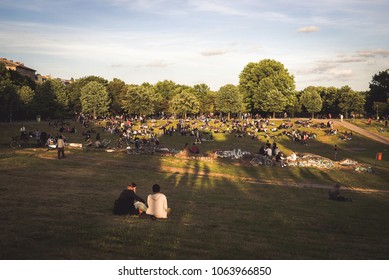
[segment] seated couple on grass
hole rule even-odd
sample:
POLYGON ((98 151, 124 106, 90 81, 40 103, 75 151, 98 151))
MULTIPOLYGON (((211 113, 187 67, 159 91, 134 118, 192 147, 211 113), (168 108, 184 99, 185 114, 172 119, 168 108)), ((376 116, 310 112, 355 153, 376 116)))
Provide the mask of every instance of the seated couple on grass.
POLYGON ((168 208, 167 199, 165 195, 160 192, 160 187, 158 184, 154 184, 152 188, 153 194, 150 194, 147 199, 147 207, 145 201, 140 197, 136 193, 137 184, 131 182, 126 189, 122 191, 119 197, 115 202, 113 212, 116 215, 137 215, 142 216, 146 215, 153 219, 161 218, 162 219, 166 218, 170 212, 170 208, 168 208))
POLYGON ((200 151, 197 145, 195 144, 197 143, 193 143, 192 147, 190 149, 187 142, 184 147, 183 151, 186 155, 193 154, 199 154, 200 152, 200 151))

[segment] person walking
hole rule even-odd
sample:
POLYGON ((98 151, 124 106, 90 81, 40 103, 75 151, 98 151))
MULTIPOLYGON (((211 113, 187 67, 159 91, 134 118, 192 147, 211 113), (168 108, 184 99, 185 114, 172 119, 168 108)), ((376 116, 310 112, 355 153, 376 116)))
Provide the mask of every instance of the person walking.
POLYGON ((58 159, 65 158, 65 154, 64 151, 65 145, 62 135, 60 135, 58 140, 57 141, 57 151, 58 159))
POLYGON ((336 144, 334 146, 334 159, 337 160, 337 158, 338 148, 336 144))

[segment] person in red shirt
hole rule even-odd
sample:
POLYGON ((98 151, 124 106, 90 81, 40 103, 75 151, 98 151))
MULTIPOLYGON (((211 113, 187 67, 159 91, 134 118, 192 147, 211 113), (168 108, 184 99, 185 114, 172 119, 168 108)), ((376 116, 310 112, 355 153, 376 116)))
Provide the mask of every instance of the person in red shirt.
POLYGON ((191 153, 195 154, 199 154, 200 153, 199 149, 195 143, 193 143, 192 147, 190 151, 191 151, 191 153))

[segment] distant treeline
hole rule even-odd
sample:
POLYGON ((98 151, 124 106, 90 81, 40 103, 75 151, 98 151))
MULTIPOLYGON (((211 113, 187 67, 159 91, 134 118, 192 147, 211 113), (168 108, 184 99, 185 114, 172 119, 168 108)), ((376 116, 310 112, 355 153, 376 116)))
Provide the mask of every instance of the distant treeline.
POLYGON ((374 75, 370 84, 370 90, 365 92, 354 91, 347 85, 340 88, 310 86, 301 91, 296 91, 294 77, 290 75, 282 63, 268 59, 259 62, 247 64, 240 74, 239 85, 226 84, 217 91, 211 91, 209 86, 205 84, 198 84, 193 86, 181 85, 169 80, 160 81, 155 84, 145 83, 139 85, 127 84, 123 81, 115 78, 111 81, 95 76, 89 76, 78 79, 65 84, 59 79, 48 80, 38 83, 12 70, 7 70, 4 64, 0 64, 0 121, 7 121, 33 119, 38 115, 43 119, 53 118, 72 117, 77 113, 83 113, 95 116, 103 116, 127 114, 147 116, 154 115, 174 115, 182 117, 205 114, 221 114, 228 117, 244 113, 258 114, 271 117, 282 116, 327 117, 330 113, 334 118, 342 114, 346 117, 357 116, 374 116, 387 117, 389 110, 388 102, 389 94, 389 69, 374 75))

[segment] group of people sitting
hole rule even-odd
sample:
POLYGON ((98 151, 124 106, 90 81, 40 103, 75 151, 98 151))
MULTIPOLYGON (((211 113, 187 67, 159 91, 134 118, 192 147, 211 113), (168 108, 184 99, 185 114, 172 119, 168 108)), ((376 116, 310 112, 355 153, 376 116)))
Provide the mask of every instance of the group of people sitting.
POLYGON ((284 155, 279 149, 275 141, 272 145, 268 140, 267 143, 260 148, 259 153, 260 155, 265 156, 269 158, 275 157, 277 163, 282 167, 286 167, 288 162, 293 162, 297 160, 297 156, 294 150, 290 156, 284 157, 284 155))
POLYGON ((119 198, 115 200, 113 212, 116 215, 137 215, 140 217, 149 217, 153 220, 158 219, 166 219, 168 216, 171 210, 168 206, 167 199, 165 195, 160 192, 160 187, 157 183, 152 186, 152 194, 148 195, 147 202, 136 194, 137 185, 134 183, 130 183, 120 194, 119 198))

